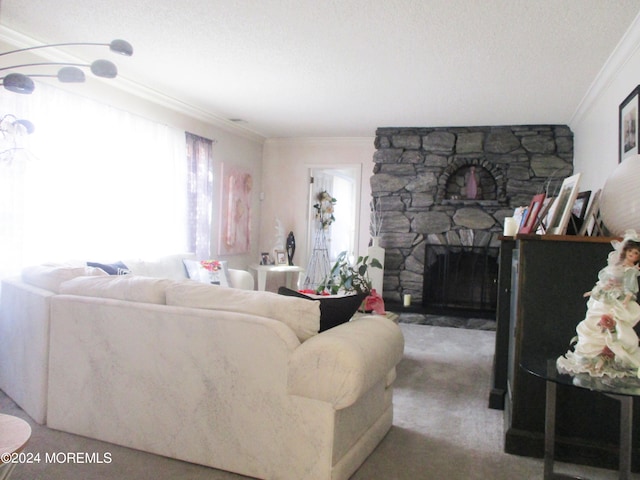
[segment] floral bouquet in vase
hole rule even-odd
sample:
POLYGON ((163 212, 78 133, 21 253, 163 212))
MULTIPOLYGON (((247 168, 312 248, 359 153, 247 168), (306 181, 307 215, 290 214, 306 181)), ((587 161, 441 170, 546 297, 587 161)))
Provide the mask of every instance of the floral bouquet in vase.
POLYGON ((207 271, 209 276, 209 280, 211 284, 219 285, 221 284, 220 277, 220 273, 222 266, 220 261, 216 260, 202 260, 200 263, 203 269, 207 271))

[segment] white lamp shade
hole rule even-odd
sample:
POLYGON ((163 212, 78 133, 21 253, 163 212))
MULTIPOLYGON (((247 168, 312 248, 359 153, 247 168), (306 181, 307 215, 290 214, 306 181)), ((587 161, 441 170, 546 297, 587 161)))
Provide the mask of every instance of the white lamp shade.
POLYGON ((635 155, 626 159, 616 167, 611 176, 607 179, 603 188, 600 204, 600 211, 604 224, 612 235, 621 236, 630 229, 640 232, 640 155, 635 155))

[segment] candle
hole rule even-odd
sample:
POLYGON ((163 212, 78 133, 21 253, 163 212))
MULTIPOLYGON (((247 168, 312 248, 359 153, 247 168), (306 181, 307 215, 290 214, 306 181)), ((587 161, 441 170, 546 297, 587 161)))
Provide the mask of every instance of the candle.
POLYGON ((516 219, 512 217, 506 217, 504 220, 504 236, 514 236, 516 235, 518 230, 518 226, 516 222, 516 219))
POLYGON ((404 294, 403 299, 403 303, 404 307, 407 307, 411 305, 411 294, 404 294))

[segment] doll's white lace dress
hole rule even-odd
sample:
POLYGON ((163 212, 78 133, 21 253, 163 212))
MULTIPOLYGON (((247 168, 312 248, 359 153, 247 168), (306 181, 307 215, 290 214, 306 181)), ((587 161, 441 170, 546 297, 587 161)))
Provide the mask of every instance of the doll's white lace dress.
POLYGON ((599 377, 606 375, 613 377, 637 376, 640 368, 640 352, 638 336, 633 328, 640 319, 640 307, 636 301, 638 290, 638 278, 640 271, 636 266, 626 267, 619 262, 620 250, 626 239, 625 238, 609 256, 608 265, 599 272, 598 281, 592 290, 587 305, 586 317, 576 327, 577 336, 572 339, 573 349, 557 359, 557 368, 562 373, 576 374, 583 373, 599 377), (630 292, 632 297, 625 306, 623 301, 630 292))

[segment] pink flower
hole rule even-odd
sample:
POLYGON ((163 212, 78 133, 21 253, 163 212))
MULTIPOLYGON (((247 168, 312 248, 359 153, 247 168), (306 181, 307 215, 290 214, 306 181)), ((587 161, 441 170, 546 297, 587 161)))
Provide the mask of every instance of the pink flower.
POLYGON ((602 351, 600 355, 604 357, 613 359, 615 356, 614 352, 613 351, 608 348, 610 347, 605 346, 602 351))
POLYGON ((604 329, 608 330, 612 332, 615 332, 616 328, 616 322, 612 316, 606 314, 601 316, 601 318, 597 325, 604 329))
POLYGON ((219 270, 221 265, 219 260, 204 260, 200 262, 202 267, 206 270, 212 272, 218 271, 219 270))
POLYGON ((369 295, 365 299, 365 311, 371 311, 378 315, 383 315, 387 312, 385 312, 384 302, 381 296, 377 293, 375 289, 372 289, 369 295))

